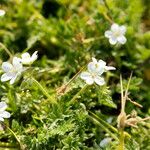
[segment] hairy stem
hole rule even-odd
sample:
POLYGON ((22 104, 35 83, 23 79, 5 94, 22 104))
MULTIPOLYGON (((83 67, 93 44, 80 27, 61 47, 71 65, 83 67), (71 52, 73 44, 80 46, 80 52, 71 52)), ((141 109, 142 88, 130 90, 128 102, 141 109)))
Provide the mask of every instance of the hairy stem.
POLYGON ((44 88, 36 79, 32 78, 32 80, 39 88, 47 98, 48 98, 51 103, 58 103, 54 100, 56 99, 52 99, 47 90, 47 89, 44 88))

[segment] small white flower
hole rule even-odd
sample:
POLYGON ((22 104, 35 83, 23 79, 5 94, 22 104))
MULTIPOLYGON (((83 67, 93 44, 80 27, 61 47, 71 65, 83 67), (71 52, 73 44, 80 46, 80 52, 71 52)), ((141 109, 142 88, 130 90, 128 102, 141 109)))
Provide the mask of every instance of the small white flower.
POLYGON ((4 121, 4 118, 10 118, 10 113, 4 110, 8 107, 7 104, 4 102, 0 102, 0 121, 4 121))
POLYGON ((100 143, 100 147, 104 148, 105 147, 110 143, 112 139, 108 137, 106 138, 104 138, 100 143))
POLYGON ((6 12, 5 11, 5 10, 0 9, 0 16, 4 16, 6 12))
POLYGON ((96 72, 82 72, 80 76, 81 78, 81 79, 85 80, 85 81, 88 85, 92 85, 94 82, 99 85, 104 85, 105 83, 104 78, 100 77, 96 72))
POLYGON ((122 25, 122 26, 117 25, 119 24, 114 23, 113 25, 112 23, 111 29, 106 31, 105 33, 105 37, 109 38, 109 40, 110 44, 115 45, 116 43, 125 44, 126 42, 127 41, 125 36, 124 36, 126 31, 126 27, 122 25))
POLYGON ((91 61, 88 65, 89 69, 90 67, 92 71, 93 70, 94 72, 94 70, 99 74, 101 75, 102 73, 110 70, 114 70, 117 68, 110 66, 106 66, 106 62, 102 60, 101 59, 97 61, 98 60, 92 57, 92 63, 91 61))
POLYGON ((106 62, 105 62, 102 60, 97 61, 95 58, 92 58, 92 62, 89 63, 87 67, 88 67, 88 71, 82 72, 80 76, 81 78, 81 79, 85 80, 86 83, 90 85, 92 85, 94 82, 99 85, 104 85, 105 83, 104 78, 100 77, 103 73, 109 70, 115 70, 115 68, 110 66, 106 66, 106 62))
POLYGON ((38 57, 38 54, 37 56, 38 51, 35 51, 32 55, 31 57, 30 54, 27 52, 21 55, 22 59, 22 63, 26 65, 32 64, 38 57))
POLYGON ((13 64, 11 64, 7 62, 3 62, 2 64, 2 68, 5 73, 1 76, 1 80, 2 82, 9 81, 10 79, 10 84, 13 84, 18 76, 20 75, 23 70, 23 65, 22 67, 21 59, 16 57, 14 57, 12 63, 13 64))

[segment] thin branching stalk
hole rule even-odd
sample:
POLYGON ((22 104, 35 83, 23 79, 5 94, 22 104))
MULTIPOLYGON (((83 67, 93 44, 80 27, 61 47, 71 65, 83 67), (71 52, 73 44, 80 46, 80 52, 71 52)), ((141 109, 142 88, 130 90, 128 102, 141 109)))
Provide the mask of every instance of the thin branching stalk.
POLYGON ((106 127, 103 125, 98 121, 94 118, 90 116, 88 117, 92 120, 99 126, 108 133, 111 137, 117 141, 119 141, 118 137, 114 134, 106 127))
POLYGON ((18 143, 21 150, 23 149, 21 143, 19 139, 13 130, 10 129, 6 124, 2 123, 4 127, 6 127, 11 133, 15 138, 18 143))
POLYGON ((1 46, 10 57, 11 59, 13 56, 9 50, 7 49, 5 45, 0 42, 0 48, 1 46))
POLYGON ((74 102, 81 93, 82 93, 87 89, 88 85, 86 84, 74 97, 70 100, 69 105, 73 103, 74 103, 74 102))
POLYGON ((124 150, 124 145, 125 137, 124 133, 125 123, 127 117, 125 111, 125 109, 126 101, 128 97, 128 92, 130 83, 132 76, 132 72, 129 79, 129 80, 127 84, 127 86, 125 92, 125 96, 123 92, 122 76, 120 74, 120 78, 121 92, 121 111, 118 117, 118 125, 120 136, 119 141, 120 141, 119 143, 118 150, 124 150))
MULTIPOLYGON (((118 134, 118 132, 117 128, 114 127, 109 124, 98 116, 92 112, 90 111, 88 111, 91 116, 92 114, 92 118, 93 117, 96 119, 102 124, 110 129, 115 133, 118 134)), ((130 134, 129 134, 126 132, 124 132, 124 135, 129 138, 131 138, 130 134)))
POLYGON ((51 103, 57 103, 55 99, 52 99, 52 98, 49 94, 46 88, 43 87, 37 80, 32 77, 32 81, 36 84, 43 93, 49 100, 51 103))

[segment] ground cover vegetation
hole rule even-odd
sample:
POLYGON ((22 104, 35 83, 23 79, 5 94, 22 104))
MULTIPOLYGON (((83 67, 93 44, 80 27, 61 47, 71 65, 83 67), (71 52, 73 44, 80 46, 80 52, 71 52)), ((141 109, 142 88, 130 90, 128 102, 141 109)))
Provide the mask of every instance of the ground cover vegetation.
POLYGON ((1 66, 0 73, 1 78, 0 93, 0 149, 6 150, 75 150, 150 150, 150 124, 149 120, 150 110, 150 31, 149 33, 150 23, 149 19, 150 13, 150 2, 146 0, 73 0, 0 0, 0 62, 1 66))

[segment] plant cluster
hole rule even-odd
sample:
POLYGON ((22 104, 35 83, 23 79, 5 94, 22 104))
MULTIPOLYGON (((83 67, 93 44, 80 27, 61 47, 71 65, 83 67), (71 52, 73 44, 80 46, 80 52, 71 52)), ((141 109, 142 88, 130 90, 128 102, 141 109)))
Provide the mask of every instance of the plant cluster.
POLYGON ((149 107, 150 63, 150 34, 148 31, 147 18, 145 14, 149 14, 149 10, 146 1, 138 0, 127 1, 111 0, 93 0, 89 1, 75 0, 70 1, 62 0, 45 0, 41 1, 37 0, 2 0, 0 3, 0 57, 1 67, 0 74, 1 78, 0 95, 0 148, 4 149, 39 150, 99 150, 103 149, 110 150, 114 149, 121 150, 125 149, 130 150, 141 149, 148 150, 150 141, 149 136, 150 127, 149 120, 149 107))

